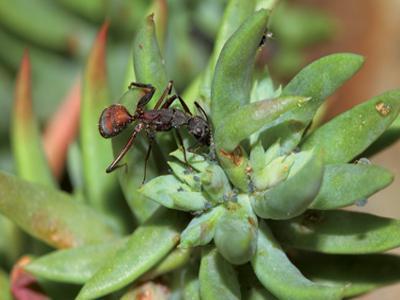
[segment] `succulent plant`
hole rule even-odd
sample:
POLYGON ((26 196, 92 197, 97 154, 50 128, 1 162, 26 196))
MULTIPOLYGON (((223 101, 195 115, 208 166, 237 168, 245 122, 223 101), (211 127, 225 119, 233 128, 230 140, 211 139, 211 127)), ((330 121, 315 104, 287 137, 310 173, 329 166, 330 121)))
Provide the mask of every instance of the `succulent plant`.
MULTIPOLYGON (((227 5, 210 60, 201 75, 181 94, 192 111, 197 99, 206 110, 213 129, 213 144, 208 148, 186 153, 187 161, 171 135, 161 133, 147 167, 149 182, 142 184, 144 161, 147 149, 145 137, 139 136, 123 160, 128 166, 108 175, 104 170, 127 140, 132 126, 109 142, 99 135, 97 125, 99 114, 110 102, 106 56, 107 24, 103 25, 92 48, 83 76, 79 143, 72 144, 68 156, 68 172, 73 189, 71 195, 59 190, 43 153, 38 122, 32 109, 30 62, 27 53, 23 58, 17 80, 12 123, 13 150, 19 177, 0 172, 0 267, 13 270, 11 277, 0 268, 0 287, 9 285, 16 299, 46 298, 46 294, 55 299, 93 299, 105 296, 123 299, 135 299, 145 295, 160 299, 341 299, 368 292, 380 286, 398 281, 400 260, 396 255, 380 253, 400 246, 399 221, 369 214, 340 209, 363 201, 392 182, 394 176, 384 168, 374 165, 366 158, 399 138, 400 90, 389 91, 352 108, 321 126, 315 115, 328 96, 356 73, 363 63, 363 58, 357 54, 342 53, 326 56, 308 65, 282 87, 276 87, 266 67, 262 72, 254 73, 254 64, 268 28, 269 17, 277 1, 249 1, 231 0, 227 5), (32 253, 15 264, 16 257, 32 253)), ((154 18, 150 14, 139 27, 133 46, 133 69, 126 80, 149 83, 157 88, 151 108, 169 80, 157 39, 154 18)), ((141 92, 133 89, 117 100, 129 108, 135 108, 141 92)), ((0 288, 0 298, 12 299, 8 289, 0 288)), ((184 139, 186 146, 192 145, 193 141, 188 134, 184 139)))

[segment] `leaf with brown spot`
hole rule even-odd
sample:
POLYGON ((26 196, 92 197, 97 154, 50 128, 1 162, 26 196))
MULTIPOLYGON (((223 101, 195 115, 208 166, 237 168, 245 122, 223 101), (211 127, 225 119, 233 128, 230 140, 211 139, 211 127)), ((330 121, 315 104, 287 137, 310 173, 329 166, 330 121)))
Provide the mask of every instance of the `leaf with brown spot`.
POLYGON ((67 194, 54 189, 31 183, 10 175, 0 172, 0 213, 10 219, 31 235, 56 248, 66 248, 112 240, 118 236, 114 228, 110 225, 110 221, 90 208, 77 201, 67 194))

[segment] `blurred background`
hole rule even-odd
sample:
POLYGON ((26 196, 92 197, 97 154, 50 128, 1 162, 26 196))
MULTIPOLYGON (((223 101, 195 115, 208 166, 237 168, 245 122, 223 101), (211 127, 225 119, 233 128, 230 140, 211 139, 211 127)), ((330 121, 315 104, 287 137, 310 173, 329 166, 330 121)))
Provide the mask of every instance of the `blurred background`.
MULTIPOLYGON (((91 44, 101 24, 107 19, 110 23, 110 36, 108 42, 108 66, 111 95, 115 100, 125 88, 125 76, 133 66, 129 63, 131 44, 137 27, 150 12, 155 12, 161 46, 170 78, 174 80, 179 92, 183 92, 190 82, 196 78, 207 63, 226 0, 85 0, 0 0, 0 169, 13 172, 13 162, 9 141, 10 120, 15 78, 24 49, 28 47, 31 59, 34 109, 42 125, 45 147, 50 160, 54 149, 51 136, 52 117, 66 99, 71 103, 60 110, 71 120, 66 139, 73 140, 76 132, 79 109, 79 79, 91 44)), ((284 84, 304 65, 322 56, 335 52, 352 52, 364 55, 366 59, 364 67, 331 98, 325 121, 361 102, 390 89, 400 88, 400 0, 349 0, 345 1, 287 0, 280 3, 271 20, 270 27, 273 36, 269 38, 257 63, 261 66, 267 64, 275 81, 284 84)), ((391 186, 372 197, 365 206, 355 209, 400 219, 400 143, 398 142, 381 153, 370 158, 372 162, 390 169, 397 177, 391 186)), ((400 285, 385 288, 357 299, 396 299, 395 295, 400 295, 400 285)), ((63 180, 68 180, 68 175, 63 170, 63 166, 59 166, 59 177, 63 180)))

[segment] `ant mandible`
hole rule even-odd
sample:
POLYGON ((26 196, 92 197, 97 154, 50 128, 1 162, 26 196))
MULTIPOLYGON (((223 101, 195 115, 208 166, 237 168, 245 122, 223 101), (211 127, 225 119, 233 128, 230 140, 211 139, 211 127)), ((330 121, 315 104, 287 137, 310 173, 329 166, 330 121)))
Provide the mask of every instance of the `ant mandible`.
POLYGON ((155 88, 151 84, 147 84, 134 82, 130 83, 128 90, 135 88, 139 88, 143 90, 144 94, 139 100, 134 115, 130 114, 126 107, 120 104, 114 104, 104 109, 100 115, 99 124, 99 132, 105 138, 110 138, 116 136, 132 122, 138 121, 130 137, 125 145, 105 171, 109 173, 120 167, 125 166, 118 164, 131 147, 137 135, 144 129, 149 139, 149 145, 145 159, 144 175, 143 182, 145 181, 147 164, 156 132, 167 131, 175 128, 179 142, 182 147, 185 161, 187 164, 186 154, 182 138, 179 132, 179 127, 186 127, 189 133, 196 139, 198 143, 209 147, 211 143, 211 132, 207 116, 199 104, 195 102, 196 107, 205 117, 193 116, 183 99, 178 95, 174 95, 170 96, 172 89, 173 81, 169 81, 169 83, 156 103, 153 109, 149 110, 145 110, 145 106, 151 99, 155 92, 155 88), (171 104, 178 98, 183 108, 183 111, 176 108, 170 108, 171 104))

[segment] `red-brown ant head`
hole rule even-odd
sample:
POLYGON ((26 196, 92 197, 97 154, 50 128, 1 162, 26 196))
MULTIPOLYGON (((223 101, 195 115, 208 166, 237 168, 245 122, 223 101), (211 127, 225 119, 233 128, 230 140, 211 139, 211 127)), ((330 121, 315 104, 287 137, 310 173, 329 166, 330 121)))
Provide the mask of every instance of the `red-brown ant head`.
POLYGON ((115 104, 110 106, 103 110, 100 117, 98 127, 99 125, 99 131, 101 135, 105 138, 109 138, 117 135, 129 124, 134 120, 134 118, 123 105, 115 104))
POLYGON ((209 146, 211 142, 211 134, 209 125, 207 121, 202 118, 198 116, 193 116, 189 121, 188 126, 188 130, 190 134, 194 136, 199 143, 209 146))

